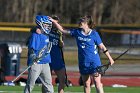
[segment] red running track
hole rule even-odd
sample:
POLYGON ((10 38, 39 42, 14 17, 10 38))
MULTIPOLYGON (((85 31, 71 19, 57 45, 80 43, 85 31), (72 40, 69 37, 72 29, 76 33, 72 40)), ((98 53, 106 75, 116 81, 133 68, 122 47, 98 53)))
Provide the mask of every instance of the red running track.
MULTIPOLYGON (((124 74, 120 73, 122 74, 117 73, 115 74, 113 74, 105 76, 102 77, 102 82, 104 86, 111 86, 115 84, 123 85, 130 86, 140 86, 140 75, 138 74, 134 74, 136 75, 132 74, 127 73, 126 75, 126 73, 124 74)), ((80 74, 77 72, 67 72, 68 78, 68 80, 70 80, 74 86, 79 86, 79 80, 80 74)), ((16 77, 12 76, 6 76, 5 79, 7 81, 11 81, 16 77)), ((53 75, 53 84, 55 84, 55 79, 56 77, 54 73, 53 73, 52 77, 53 75)), ((20 78, 24 78, 27 79, 27 75, 23 75, 25 76, 21 76, 20 78)))

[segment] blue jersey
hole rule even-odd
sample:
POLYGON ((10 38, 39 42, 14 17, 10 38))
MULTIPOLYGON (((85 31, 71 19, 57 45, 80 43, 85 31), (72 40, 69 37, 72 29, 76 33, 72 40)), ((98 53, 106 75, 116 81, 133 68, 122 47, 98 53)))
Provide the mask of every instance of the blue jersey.
POLYGON ((95 30, 92 30, 90 34, 86 35, 83 35, 82 33, 82 29, 80 28, 78 29, 71 29, 70 31, 71 35, 75 37, 76 39, 77 44, 78 48, 78 56, 79 64, 79 68, 83 70, 80 71, 82 75, 83 74, 86 73, 86 71, 90 71, 92 72, 87 72, 89 74, 89 73, 93 73, 96 72, 89 69, 90 67, 94 69, 98 66, 102 65, 101 64, 100 58, 97 50, 97 46, 102 43, 102 42, 99 35, 98 34, 95 30), (88 69, 90 70, 87 70, 88 69))
POLYGON ((51 55, 51 62, 50 66, 52 70, 59 70, 65 67, 65 65, 63 59, 61 47, 59 45, 60 40, 61 36, 61 34, 55 31, 51 31, 49 35, 49 39, 51 43, 52 41, 52 48, 50 53, 51 55))
MULTIPOLYGON (((33 49, 36 56, 38 56, 39 53, 42 48, 49 43, 49 36, 47 36, 43 34, 38 34, 34 32, 33 34, 32 32, 32 34, 29 41, 28 47, 29 49, 33 49)), ((50 53, 48 53, 47 57, 46 55, 44 59, 43 57, 38 63, 39 64, 44 64, 52 62, 51 61, 50 53)), ((28 64, 32 63, 30 58, 29 57, 29 53, 28 55, 28 64)))

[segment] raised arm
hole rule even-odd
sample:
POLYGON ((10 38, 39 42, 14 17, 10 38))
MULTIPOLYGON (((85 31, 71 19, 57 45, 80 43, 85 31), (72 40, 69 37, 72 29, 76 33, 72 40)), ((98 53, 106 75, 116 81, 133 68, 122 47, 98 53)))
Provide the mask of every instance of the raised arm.
POLYGON ((62 33, 66 34, 70 34, 70 31, 66 30, 64 30, 62 26, 55 20, 53 18, 49 17, 49 19, 53 22, 54 26, 55 24, 56 26, 62 33))

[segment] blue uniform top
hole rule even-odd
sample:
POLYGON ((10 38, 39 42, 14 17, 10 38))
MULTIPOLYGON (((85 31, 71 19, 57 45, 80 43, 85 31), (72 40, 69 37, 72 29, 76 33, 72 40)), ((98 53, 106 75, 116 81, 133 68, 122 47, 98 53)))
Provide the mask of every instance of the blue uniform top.
MULTIPOLYGON (((36 54, 37 57, 39 53, 42 48, 49 43, 49 36, 47 36, 43 34, 38 34, 35 32, 33 33, 32 34, 29 41, 28 48, 29 49, 33 49, 35 54, 36 54)), ((52 62, 51 61, 50 53, 48 53, 46 57, 45 55, 45 58, 43 58, 37 63, 40 64, 44 64, 52 62)), ((28 64, 32 63, 31 59, 29 57, 29 53, 28 55, 28 60, 27 64, 28 64)))
POLYGON ((84 63, 93 62, 97 65, 101 65, 101 63, 99 55, 97 51, 97 46, 103 42, 101 41, 100 37, 96 31, 97 30, 92 30, 90 34, 86 35, 83 35, 82 33, 82 29, 80 28, 77 29, 71 29, 70 31, 71 35, 75 37, 76 39, 77 44, 78 48, 78 55, 79 63, 84 63))
POLYGON ((52 48, 50 53, 51 55, 51 62, 50 66, 52 70, 59 70, 65 67, 64 60, 63 62, 63 57, 61 48, 59 44, 60 43, 60 39, 62 36, 62 34, 57 31, 58 32, 54 31, 51 31, 49 35, 49 39, 52 43, 52 48))

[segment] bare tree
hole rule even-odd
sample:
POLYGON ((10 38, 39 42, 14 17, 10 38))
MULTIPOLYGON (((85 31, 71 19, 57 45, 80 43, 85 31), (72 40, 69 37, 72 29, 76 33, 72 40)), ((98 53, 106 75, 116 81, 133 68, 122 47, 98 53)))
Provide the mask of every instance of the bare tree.
POLYGON ((76 23, 78 18, 81 16, 88 14, 93 16, 94 20, 97 24, 110 23, 114 24, 118 24, 125 23, 123 24, 130 23, 140 23, 140 7, 139 0, 1 0, 0 7, 0 21, 9 22, 24 22, 28 23, 30 22, 34 22, 34 19, 37 14, 51 15, 54 14, 58 15, 61 19, 63 23, 76 23))

